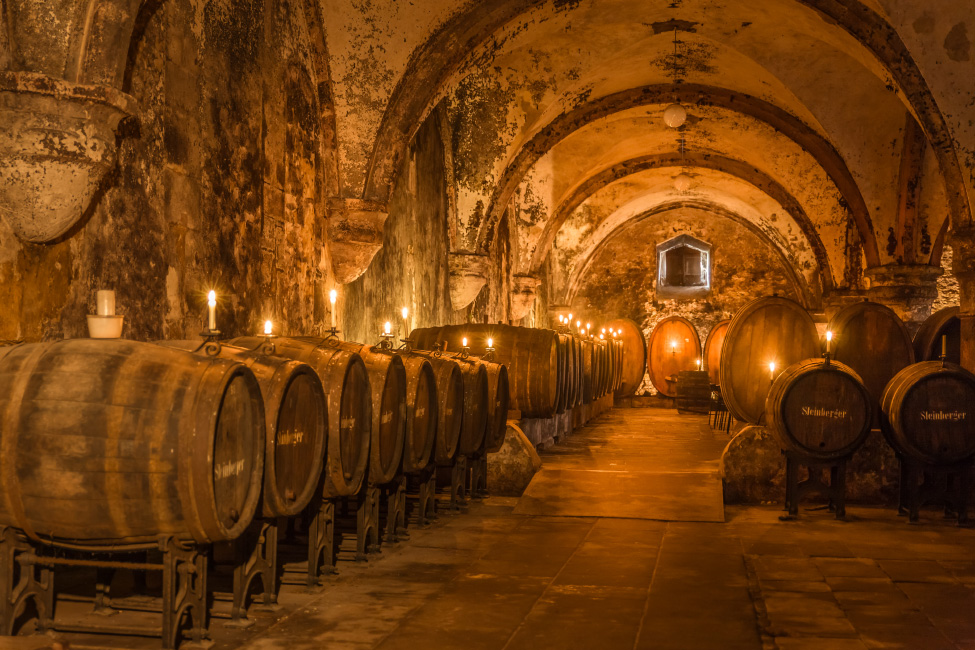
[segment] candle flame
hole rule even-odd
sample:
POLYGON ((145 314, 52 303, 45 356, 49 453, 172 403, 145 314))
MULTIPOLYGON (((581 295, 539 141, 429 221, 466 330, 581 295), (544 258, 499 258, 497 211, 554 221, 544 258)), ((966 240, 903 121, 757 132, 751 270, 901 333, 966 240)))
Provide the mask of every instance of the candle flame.
POLYGON ((335 305, 337 298, 337 290, 333 289, 329 291, 329 298, 331 305, 335 305))
POLYGON ((567 322, 568 321, 572 322, 571 321, 573 317, 573 314, 571 313, 570 312, 567 318, 567 322))
POLYGON ((605 337, 603 333, 600 333, 599 339, 604 340, 605 337))
POLYGON ((487 347, 489 347, 489 348, 493 347, 493 338, 488 338, 487 343, 487 347))
POLYGON ((462 340, 462 347, 467 347, 468 345, 468 339, 465 337, 463 337, 462 340))
POLYGON ((774 373, 775 372, 776 364, 773 360, 769 362, 769 367, 770 373, 774 373))
POLYGON ((591 323, 587 323, 586 328, 588 330, 590 330, 592 326, 591 323))
POLYGON ((601 333, 601 334, 605 334, 606 332, 606 328, 602 328, 601 333))
POLYGON ((409 310, 407 307, 403 307, 401 311, 402 315, 402 317, 405 321, 407 319, 409 314, 409 310))
POLYGON ((273 325, 271 320, 266 320, 264 326, 264 333, 265 335, 269 335, 272 333, 273 325))
POLYGON ((216 305, 216 295, 215 291, 211 290, 208 294, 208 306, 213 307, 217 306, 216 305))
POLYGON ((582 329, 581 324, 582 326, 581 320, 577 320, 576 323, 577 328, 582 329))
POLYGON ((391 324, 388 320, 384 325, 384 331, 387 336, 391 333, 391 324))
POLYGON ((828 341, 832 341, 833 337, 833 332, 831 331, 827 331, 826 334, 826 340, 828 341))

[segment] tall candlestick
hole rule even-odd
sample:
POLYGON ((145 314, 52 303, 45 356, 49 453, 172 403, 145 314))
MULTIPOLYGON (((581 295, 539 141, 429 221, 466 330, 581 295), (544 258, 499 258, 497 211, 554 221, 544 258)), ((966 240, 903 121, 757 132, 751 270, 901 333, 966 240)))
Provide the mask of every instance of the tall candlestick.
POLYGON ((208 328, 211 332, 216 330, 215 308, 216 306, 216 293, 212 289, 208 294, 208 328))
POLYGON ((112 290, 98 290, 96 294, 96 314, 99 316, 115 316, 115 292, 112 290))
POLYGON ((333 330, 336 329, 336 309, 337 291, 333 288, 329 293, 329 298, 331 306, 331 327, 333 330))

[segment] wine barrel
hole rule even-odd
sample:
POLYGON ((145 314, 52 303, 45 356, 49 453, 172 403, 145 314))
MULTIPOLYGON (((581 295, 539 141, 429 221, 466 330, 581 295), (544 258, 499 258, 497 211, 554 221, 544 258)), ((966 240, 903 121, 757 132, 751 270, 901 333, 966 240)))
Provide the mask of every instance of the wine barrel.
MULTIPOLYGON (((327 425, 327 404, 321 380, 311 367, 302 362, 265 354, 263 345, 255 350, 223 344, 208 347, 222 358, 241 362, 253 372, 260 386, 265 410, 266 434, 262 499, 262 517, 292 517, 301 513, 315 496, 323 468, 327 425)), ((157 341, 159 345, 207 355, 206 347, 199 341, 157 341)))
POLYGON ((607 322, 608 327, 621 331, 618 339, 622 348, 621 356, 622 360, 620 372, 620 384, 616 394, 622 397, 633 395, 643 382, 647 366, 647 359, 646 342, 642 332, 639 327, 634 321, 627 319, 618 319, 607 322))
POLYGON ((837 313, 830 322, 829 329, 834 333, 830 351, 834 359, 847 365, 855 371, 869 391, 875 404, 879 405, 885 387, 900 370, 914 363, 914 349, 907 328, 893 310, 881 304, 865 301, 848 305, 837 313))
POLYGON ((737 312, 729 325, 722 348, 719 371, 722 396, 729 411, 739 420, 753 424, 759 424, 765 408, 767 394, 772 382, 769 363, 773 361, 778 369, 787 367, 801 360, 816 357, 820 354, 820 339, 813 320, 801 305, 789 299, 775 296, 755 299, 737 312))
POLYGON ((372 405, 372 434, 370 443, 368 481, 370 485, 382 485, 392 482, 401 471, 407 424, 407 380, 405 366, 400 355, 377 347, 353 342, 342 342, 339 346, 348 351, 355 352, 362 358, 369 375, 372 405))
POLYGON ((440 465, 447 465, 451 463, 457 451, 464 419, 464 401, 465 395, 464 376, 459 366, 454 360, 437 356, 426 352, 414 352, 427 358, 433 369, 437 382, 437 392, 439 403, 437 432, 435 440, 433 458, 434 462, 440 465))
POLYGON ((461 434, 456 453, 467 458, 482 451, 489 424, 489 389, 486 365, 476 357, 466 357, 461 353, 448 353, 442 353, 442 356, 451 359, 457 363, 461 370, 464 382, 464 413, 461 434))
POLYGON ((676 386, 676 407, 679 414, 697 413, 702 414, 708 414, 710 410, 711 396, 711 386, 708 373, 704 371, 692 370, 688 371, 680 371, 676 386))
POLYGON ((698 369, 698 362, 701 357, 701 349, 699 337, 693 325, 685 319, 677 316, 670 316, 657 323, 649 338, 647 358, 647 367, 651 381, 658 392, 668 397, 676 397, 676 383, 679 372, 698 369))
POLYGON ((571 335, 560 333, 558 336, 559 340, 559 344, 564 362, 563 369, 559 371, 562 376, 562 410, 556 412, 561 413, 574 406, 576 372, 575 368, 576 362, 574 341, 571 335))
POLYGON ((903 457, 935 465, 948 465, 971 460, 975 453, 975 375, 957 364, 926 361, 903 368, 886 387, 881 401, 883 430, 891 446, 903 457))
POLYGON ((592 402, 595 397, 594 374, 594 345, 590 339, 584 338, 581 341, 583 374, 582 372, 583 390, 583 403, 587 404, 592 402))
POLYGON ((484 449, 485 453, 497 453, 504 444, 507 427, 507 417, 510 401, 510 393, 507 370, 503 364, 482 361, 486 369, 486 374, 488 385, 488 425, 485 437, 484 449))
POLYGON ((720 385, 720 366, 721 352, 728 327, 731 321, 728 319, 716 323, 711 329, 707 337, 704 348, 704 360, 711 384, 720 385))
MULTIPOLYGON (((328 412, 327 420, 328 430, 324 469, 323 496, 327 498, 351 496, 359 492, 368 466, 373 414, 368 373, 362 359, 357 353, 340 349, 338 340, 333 338, 311 337, 292 338, 282 337, 274 339, 275 355, 304 362, 314 369, 321 380, 326 396, 328 412)), ((239 337, 228 342, 232 345, 252 349, 262 345, 266 339, 260 337, 239 337)))
POLYGON ((446 341, 448 351, 461 351, 462 339, 467 337, 471 356, 480 357, 486 353, 488 339, 493 338, 494 360, 507 366, 511 391, 511 408, 521 411, 524 417, 551 417, 556 411, 558 392, 558 355, 557 350, 558 336, 554 331, 510 326, 497 324, 469 324, 463 325, 416 329, 411 332, 410 339, 415 348, 434 350, 446 341))
POLYGON ((581 337, 573 335, 574 354, 576 362, 575 367, 575 379, 574 406, 580 406, 585 403, 585 363, 584 346, 581 337))
POLYGON ((946 360, 955 364, 960 364, 961 340, 960 315, 960 308, 956 306, 942 309, 928 317, 921 325, 914 337, 913 344, 915 360, 919 362, 939 360, 942 352, 942 336, 946 337, 946 360))
POLYGON ((824 359, 806 359, 788 367, 775 378, 767 396, 766 411, 768 427, 784 449, 818 461, 836 460, 851 455, 864 441, 869 433, 875 407, 869 392, 855 371, 843 363, 832 361, 827 364, 824 359))
POLYGON ((404 472, 415 473, 426 469, 430 463, 437 432, 439 404, 437 390, 437 380, 431 364, 424 357, 405 353, 401 357, 405 367, 407 382, 407 409, 405 443, 402 463, 404 472))
POLYGON ((0 492, 0 524, 16 527, 34 540, 89 550, 155 547, 160 536, 168 535, 205 544, 237 538, 250 523, 258 507, 264 458, 265 420, 260 388, 254 374, 242 363, 134 341, 75 339, 49 343, 26 344, 0 349, 0 492))

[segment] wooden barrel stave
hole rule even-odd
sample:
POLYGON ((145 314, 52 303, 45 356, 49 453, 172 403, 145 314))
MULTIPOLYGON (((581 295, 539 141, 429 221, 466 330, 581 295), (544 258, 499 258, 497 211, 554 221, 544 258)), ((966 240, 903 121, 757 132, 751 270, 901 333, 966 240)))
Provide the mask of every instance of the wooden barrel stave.
POLYGON ((507 429, 507 417, 510 401, 510 392, 507 369, 505 365, 481 360, 485 364, 488 387, 488 425, 485 437, 484 449, 485 453, 494 453, 499 452, 504 443, 507 429))
POLYGON ((437 379, 438 411, 438 423, 433 456, 433 461, 439 465, 446 465, 452 462, 458 448, 463 424, 465 387, 463 373, 457 363, 451 359, 438 356, 423 352, 414 352, 425 357, 431 365, 437 379))
POLYGON ((960 308, 956 306, 942 309, 928 317, 920 326, 913 339, 914 356, 916 361, 931 361, 940 359, 942 348, 942 336, 946 337, 946 360, 955 364, 960 364, 961 337, 960 317, 960 308))
MULTIPOLYGON (((312 367, 321 380, 326 395, 328 428, 324 466, 323 497, 328 498, 346 497, 359 493, 369 464, 373 413, 368 372, 360 356, 356 352, 340 349, 338 339, 318 337, 278 337, 274 342, 276 355, 303 362, 312 367)), ((228 342, 233 345, 253 349, 263 344, 264 337, 240 337, 228 342)))
POLYGON ((431 364, 425 357, 405 353, 401 357, 405 367, 407 379, 407 424, 403 454, 403 472, 414 473, 421 471, 429 466, 436 438, 439 418, 439 403, 437 391, 437 380, 431 364))
POLYGON ((163 534, 201 543, 234 539, 250 524, 259 503, 264 453, 264 415, 260 389, 252 372, 239 362, 202 358, 191 353, 133 341, 77 339, 57 342, 21 345, 0 351, 0 447, 2 451, 0 522, 20 529, 35 540, 94 550, 127 547, 152 547, 163 534))
POLYGON ((627 319, 616 319, 608 322, 607 326, 621 332, 618 339, 620 351, 619 385, 615 393, 621 397, 633 395, 643 382, 644 377, 647 371, 646 346, 646 341, 640 328, 634 321, 627 319))
POLYGON ((721 352, 728 327, 731 321, 728 319, 719 322, 712 327, 707 337, 704 348, 703 358, 709 377, 710 382, 716 385, 720 385, 720 366, 721 352))

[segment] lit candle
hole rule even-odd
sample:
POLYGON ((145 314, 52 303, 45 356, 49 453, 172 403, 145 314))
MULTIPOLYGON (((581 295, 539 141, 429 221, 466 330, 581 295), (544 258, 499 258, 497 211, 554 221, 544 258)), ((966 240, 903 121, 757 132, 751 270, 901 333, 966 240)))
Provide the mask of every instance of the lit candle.
POLYGON ((267 337, 268 336, 272 334, 273 325, 271 320, 266 320, 264 326, 264 333, 267 337))
POLYGON ((672 341, 671 344, 672 349, 672 353, 674 354, 676 353, 677 343, 676 341, 672 341))
POLYGON ((409 325, 408 321, 409 313, 409 309, 404 306, 401 310, 402 317, 404 326, 404 336, 407 337, 409 336, 409 325))
POLYGON ((336 311, 337 291, 333 288, 329 293, 329 298, 331 306, 331 327, 333 330, 336 329, 336 311))
POLYGON ((570 312, 567 318, 567 322, 571 322, 571 321, 573 318, 573 314, 571 313, 570 312))
POLYGON ((215 308, 216 306, 216 293, 212 289, 208 294, 208 328, 211 332, 216 330, 215 308))
POLYGON ((702 362, 700 358, 696 360, 696 364, 699 371, 701 368, 702 362))
POLYGON ((829 354, 831 349, 831 343, 833 336, 833 332, 828 330, 826 333, 826 350, 827 354, 829 354))
POLYGON ((487 343, 487 347, 489 348, 493 348, 493 338, 488 338, 487 343))
POLYGON ((96 294, 96 314, 99 316, 115 316, 115 292, 112 290, 98 290, 96 294))
POLYGON ((468 347, 468 339, 465 337, 463 337, 462 340, 462 347, 468 347))
POLYGON ((606 332, 606 328, 602 328, 601 330, 601 334, 605 334, 606 332))
POLYGON ((582 329, 582 325, 581 320, 577 320, 576 323, 577 328, 581 331, 582 329))
POLYGON ((391 324, 388 320, 384 325, 384 334, 388 337, 391 333, 391 324))
POLYGON ((772 375, 774 375, 776 365, 774 361, 770 361, 769 364, 769 368, 771 376, 772 375))
POLYGON ((588 332, 589 329, 590 331, 592 326, 591 323, 587 323, 586 328, 588 332))
POLYGON ((600 333, 599 338, 602 340, 604 340, 605 336, 603 333, 600 333))

